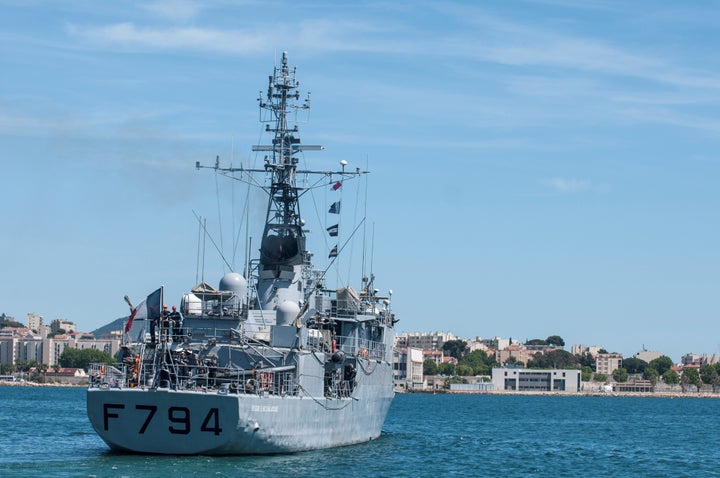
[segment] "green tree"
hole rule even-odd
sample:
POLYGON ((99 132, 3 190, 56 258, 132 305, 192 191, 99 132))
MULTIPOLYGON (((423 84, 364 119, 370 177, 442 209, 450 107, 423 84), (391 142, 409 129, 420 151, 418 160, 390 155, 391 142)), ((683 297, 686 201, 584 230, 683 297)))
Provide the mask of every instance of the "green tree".
POLYGON ((575 369, 579 368, 577 357, 569 352, 561 349, 552 350, 544 354, 539 352, 534 355, 532 359, 528 361, 527 368, 552 369, 575 369))
POLYGON ((679 375, 675 370, 669 369, 663 373, 662 377, 665 383, 670 384, 678 384, 680 380, 680 376, 679 375))
POLYGON ((456 367, 456 374, 459 376, 470 376, 474 375, 474 372, 472 367, 467 365, 463 365, 461 364, 456 367))
POLYGON ((467 383, 467 379, 465 379, 457 375, 452 376, 448 377, 444 380, 444 387, 445 389, 449 389, 451 384, 458 383, 467 383))
POLYGON ((701 366, 700 371, 700 377, 703 383, 713 386, 712 387, 713 392, 716 392, 719 384, 720 386, 720 378, 715 367, 711 364, 706 364, 701 366))
POLYGON ((578 360, 579 365, 583 366, 587 366, 594 370, 595 368, 595 360, 592 355, 588 352, 584 352, 583 354, 576 354, 577 362, 578 360))
POLYGON ((455 368, 456 368, 454 364, 447 362, 438 366, 438 373, 442 375, 451 376, 455 375, 455 368))
POLYGON ((523 367, 525 364, 521 361, 520 361, 516 358, 517 357, 511 356, 505 361, 504 365, 507 366, 512 366, 523 367))
POLYGON ((696 386, 698 393, 702 386, 702 380, 699 373, 698 369, 694 368, 683 368, 682 374, 680 378, 683 391, 685 391, 685 385, 692 385, 696 386))
POLYGON ((629 374, 639 373, 643 373, 647 366, 648 366, 647 362, 637 358, 631 357, 632 358, 623 359, 623 368, 625 368, 629 374))
POLYGON ((491 367, 494 362, 494 356, 489 356, 484 350, 476 350, 467 354, 460 360, 459 365, 463 365, 471 367, 474 375, 489 375, 491 372, 491 367))
POLYGON ((548 345, 547 341, 540 339, 533 339, 526 341, 525 345, 548 345))
POLYGON ((613 378, 616 382, 621 383, 627 382, 628 378, 628 371, 624 368, 619 368, 613 371, 613 378))
POLYGON ((658 371, 659 374, 662 375, 668 370, 670 370, 673 364, 672 359, 664 355, 651 361, 648 365, 658 371))
POLYGON ((582 366, 581 371, 581 380, 585 382, 589 382, 591 380, 592 376, 592 368, 588 366, 582 366))
POLYGON ((436 375, 438 372, 438 365, 431 359, 426 359, 423 363, 423 371, 424 375, 436 375))
POLYGON ((30 361, 21 359, 16 361, 15 371, 20 372, 24 372, 28 373, 32 371, 38 371, 42 366, 42 364, 36 360, 32 360, 30 361))
POLYGON ((115 361, 111 355, 103 351, 95 349, 86 349, 66 348, 61 355, 59 361, 60 367, 73 368, 82 368, 87 371, 90 363, 114 363, 115 361))
POLYGON ((657 370, 651 367, 647 366, 644 371, 643 373, 643 377, 645 380, 649 380, 654 385, 652 386, 656 385, 660 375, 657 370))
POLYGON ((594 376, 594 380, 598 382, 602 382, 603 383, 607 382, 607 376, 604 374, 600 373, 596 373, 594 376))
POLYGON ((462 357, 467 351, 467 342, 459 339, 451 340, 444 343, 442 349, 446 354, 451 356, 455 358, 459 361, 462 357))
POLYGON ((565 344, 564 340, 559 336, 557 335, 551 335, 553 336, 549 336, 546 340, 547 345, 555 345, 553 346, 563 347, 565 344))

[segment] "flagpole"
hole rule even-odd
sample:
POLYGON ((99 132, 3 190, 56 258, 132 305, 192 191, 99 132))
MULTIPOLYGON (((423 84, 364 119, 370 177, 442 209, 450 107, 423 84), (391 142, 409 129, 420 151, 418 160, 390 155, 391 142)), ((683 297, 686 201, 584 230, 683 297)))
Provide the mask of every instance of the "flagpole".
POLYGON ((124 325, 124 330, 125 332, 122 337, 123 343, 123 345, 126 345, 129 341, 126 339, 130 338, 129 333, 128 322, 129 322, 133 312, 134 308, 130 300, 128 295, 125 295, 124 298, 125 302, 129 305, 130 311, 131 316, 128 316, 128 320, 124 325))

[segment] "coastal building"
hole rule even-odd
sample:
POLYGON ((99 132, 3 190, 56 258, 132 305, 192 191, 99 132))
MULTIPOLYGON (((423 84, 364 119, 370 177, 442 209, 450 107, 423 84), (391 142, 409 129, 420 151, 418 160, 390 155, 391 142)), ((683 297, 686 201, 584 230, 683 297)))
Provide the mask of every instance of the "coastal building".
POLYGON ((115 357, 120 348, 121 342, 119 335, 106 339, 95 339, 87 334, 61 334, 48 339, 45 333, 48 326, 40 325, 41 333, 36 335, 28 328, 7 328, 0 330, 0 363, 9 363, 14 365, 20 361, 35 361, 49 366, 58 365, 63 351, 68 348, 87 349, 98 349, 115 357))
POLYGON ((43 317, 39 315, 32 313, 27 313, 27 327, 32 330, 38 331, 43 324, 43 317))
POLYGON ((0 363, 9 363, 14 365, 19 361, 35 361, 42 362, 42 340, 38 337, 33 335, 32 331, 27 328, 7 328, 0 330, 0 363))
POLYGON ((530 369, 506 367, 497 367, 492 369, 492 383, 496 390, 538 392, 536 391, 561 392, 579 392, 581 388, 581 381, 580 370, 530 369))
POLYGON ((427 360, 431 360, 437 365, 444 363, 444 355, 442 351, 438 350, 423 350, 423 361, 427 360))
POLYGON ((620 383, 613 383, 612 387, 614 392, 623 393, 649 393, 654 391, 654 386, 650 380, 634 380, 630 382, 620 383))
POLYGON ((74 322, 68 321, 61 319, 56 319, 51 322, 50 326, 53 333, 57 333, 62 331, 66 333, 76 332, 76 325, 74 322))
POLYGON ((526 346, 518 344, 512 344, 504 349, 495 351, 495 360, 501 364, 505 364, 510 358, 514 359, 515 363, 522 363, 523 365, 527 365, 528 361, 533 358, 537 350, 531 350, 526 346))
POLYGON ((491 338, 486 338, 484 339, 478 336, 475 339, 468 341, 468 347, 471 351, 478 350, 482 350, 486 351, 491 350, 495 351, 505 349, 513 343, 518 343, 509 338, 506 339, 498 336, 491 338))
POLYGON ((718 362, 720 358, 716 353, 715 355, 689 353, 681 357, 681 364, 686 365, 697 365, 699 366, 707 364, 714 364, 718 362))
POLYGON ((405 334, 405 347, 423 350, 442 350, 444 343, 448 341, 458 339, 451 333, 446 333, 438 331, 429 333, 416 332, 405 334))
POLYGON ((13 333, 4 330, 0 330, 0 364, 5 363, 14 363, 15 350, 15 346, 13 340, 13 333))
POLYGON ((467 341, 467 348, 468 352, 472 352, 478 350, 486 352, 494 352, 495 349, 489 348, 486 344, 481 341, 475 340, 475 339, 467 341))
POLYGON ((634 355, 633 354, 633 358, 639 359, 644 361, 648 363, 664 355, 660 352, 650 351, 644 349, 634 355))
POLYGON ((596 355, 596 373, 603 374, 609 376, 616 370, 622 367, 622 355, 618 353, 602 353, 596 355))
POLYGON ((93 339, 89 338, 84 334, 64 334, 49 338, 43 339, 43 356, 42 363, 46 364, 50 366, 59 364, 59 360, 62 353, 66 348, 89 349, 93 349, 100 350, 112 356, 116 355, 120 348, 121 342, 120 338, 106 339, 93 339))
POLYGON ((586 346, 582 344, 576 344, 571 347, 571 353, 574 355, 583 355, 587 353, 591 355, 594 358, 599 354, 603 347, 595 346, 586 346))
POLYGON ((485 382, 480 381, 472 383, 456 383, 450 384, 450 392, 480 392, 495 391, 496 389, 495 385, 491 382, 485 382))
POLYGON ((409 347, 407 348, 395 348, 393 352, 393 376, 395 387, 402 390, 417 389, 424 389, 426 385, 423 379, 423 350, 409 347))

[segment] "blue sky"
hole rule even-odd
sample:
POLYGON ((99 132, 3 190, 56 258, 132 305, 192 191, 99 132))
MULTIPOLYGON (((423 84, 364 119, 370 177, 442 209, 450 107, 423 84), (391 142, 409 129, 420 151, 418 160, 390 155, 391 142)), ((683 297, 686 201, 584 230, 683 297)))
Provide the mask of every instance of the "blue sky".
MULTIPOLYGON (((0 160, 1 164, 0 311, 23 320, 28 312, 75 321, 82 330, 91 330, 127 313, 125 293, 137 302, 161 284, 166 287, 166 302, 174 303, 201 278, 215 286, 225 270, 217 253, 206 243, 204 270, 198 270, 198 226, 193 211, 207 220, 208 230, 235 267, 242 270, 244 189, 207 171, 194 171, 195 161, 253 164, 251 146, 261 139, 256 98, 282 51, 288 51, 304 92, 311 91, 312 109, 300 124, 303 143, 325 145, 324 152, 305 154, 309 167, 334 168, 340 159, 372 171, 367 182, 353 181, 342 187, 344 233, 355 227, 363 211, 348 205, 369 191, 367 240, 379 289, 391 289, 400 331, 449 331, 462 336, 533 338, 561 335, 568 344, 583 343, 630 355, 645 347, 679 359, 682 354, 720 351, 719 304, 720 112, 720 11, 713 2, 531 0, 480 2, 311 2, 262 1, 52 2, 0 0, 0 160)), ((326 265, 325 206, 337 196, 317 189, 305 211, 317 220, 312 246, 319 266, 326 265)), ((356 285, 362 247, 357 235, 329 275, 356 285)))

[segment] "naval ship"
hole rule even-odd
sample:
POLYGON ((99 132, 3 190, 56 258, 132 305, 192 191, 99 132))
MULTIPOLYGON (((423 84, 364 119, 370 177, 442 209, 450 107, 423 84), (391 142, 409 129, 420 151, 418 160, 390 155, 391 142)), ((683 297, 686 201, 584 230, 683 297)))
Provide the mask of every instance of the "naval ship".
MULTIPOLYGON (((162 286, 134 308, 126 295, 131 310, 117 364, 91 364, 87 394, 87 413, 94 429, 112 450, 138 453, 224 455, 287 453, 361 443, 378 438, 394 395, 392 364, 395 317, 390 302, 392 291, 380 295, 372 273, 360 277, 358 287, 329 285, 326 275, 328 268, 316 269, 306 245, 308 231, 300 211, 301 198, 312 188, 326 187, 331 193, 367 171, 347 170, 345 161, 334 171, 300 170, 298 166, 300 152, 324 149, 300 143, 297 126, 288 123, 298 111, 309 108, 309 96, 301 103, 295 68, 289 68, 287 54, 283 52, 281 65, 275 66, 266 92, 258 98, 264 130, 272 139, 252 150, 265 153, 263 168, 221 167, 218 159, 213 166, 195 165, 264 189, 268 200, 258 256, 246 261, 244 273, 229 272, 220 279, 217 288, 202 281, 181 297, 179 310, 167 310, 162 286), (313 182, 297 178, 315 178, 313 182)), ((336 246, 329 253, 330 266, 344 248, 336 246)), ((338 236, 336 224, 326 229, 329 236, 338 236)), ((340 202, 333 202, 328 213, 338 213, 340 202)))

